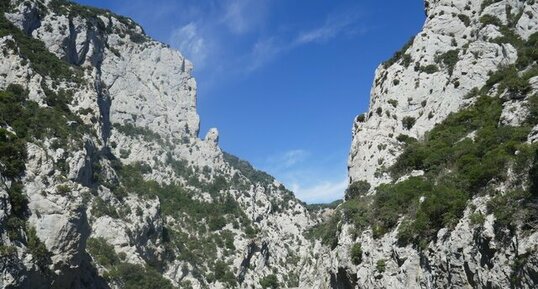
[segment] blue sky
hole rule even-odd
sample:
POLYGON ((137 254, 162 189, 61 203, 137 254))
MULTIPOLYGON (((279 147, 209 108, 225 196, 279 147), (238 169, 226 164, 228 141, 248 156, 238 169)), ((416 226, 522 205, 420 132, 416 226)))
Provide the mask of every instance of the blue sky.
POLYGON ((342 197, 347 183, 347 159, 350 146, 352 121, 356 115, 367 110, 371 85, 377 65, 387 59, 421 28, 425 18, 423 0, 338 0, 206 0, 77 0, 76 2, 109 9, 119 14, 129 16, 142 25, 149 35, 178 49, 195 64, 194 74, 198 83, 198 111, 201 117, 201 138, 210 127, 219 128, 221 148, 251 162, 255 167, 267 171, 281 181, 301 199, 309 203, 328 202, 342 197))

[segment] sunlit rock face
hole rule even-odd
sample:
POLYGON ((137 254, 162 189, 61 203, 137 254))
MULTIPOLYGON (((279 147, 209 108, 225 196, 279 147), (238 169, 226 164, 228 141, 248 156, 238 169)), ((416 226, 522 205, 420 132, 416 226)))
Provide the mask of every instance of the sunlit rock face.
MULTIPOLYGON (((519 58, 517 47, 509 41, 495 41, 506 33, 501 26, 507 27, 524 42, 538 30, 538 1, 429 0, 425 2, 426 21, 422 30, 393 58, 378 67, 371 91, 368 111, 356 117, 352 128, 353 140, 348 164, 350 184, 365 180, 371 185, 368 194, 374 195, 379 184, 406 180, 409 176, 394 181, 389 171, 404 149, 406 135, 423 142, 429 131, 451 114, 469 106, 476 101, 476 90, 483 88, 493 72, 515 63, 519 58)), ((398 245, 398 230, 401 220, 394 230, 379 236, 370 228, 358 233, 352 224, 344 223, 339 231, 338 244, 332 251, 331 279, 333 288, 535 288, 537 284, 538 260, 536 256, 538 245, 538 234, 536 230, 524 231, 517 228, 511 238, 502 242, 494 214, 487 214, 491 196, 478 195, 468 202, 463 215, 453 227, 442 229, 437 233, 437 238, 423 247, 398 245), (362 258, 360 264, 352 262, 350 250, 354 244, 361 244, 362 258), (476 211, 485 213, 482 225, 476 226, 476 211)), ((492 87, 488 94, 503 99, 502 112, 498 126, 521 126, 529 114, 528 102, 530 97, 538 91, 538 77, 529 78, 530 90, 525 94, 516 94, 500 90, 498 85, 492 87)), ((510 175, 494 189, 502 194, 509 190, 510 175)), ((527 137, 527 144, 536 142, 536 126, 527 137)), ((410 176, 423 176, 425 171, 412 171, 410 176)), ((471 133, 467 138, 475 138, 471 133)))
MULTIPOLYGON (((318 287, 322 281, 317 277, 321 267, 313 244, 302 233, 321 220, 271 176, 254 169, 247 163, 223 152, 218 145, 218 130, 210 129, 204 139, 198 137, 200 120, 196 110, 196 82, 192 76, 193 66, 180 52, 153 40, 132 20, 107 11, 84 7, 64 1, 49 0, 13 1, 2 3, 3 28, 0 39, 3 55, 0 59, 0 91, 9 90, 20 84, 27 101, 45 113, 57 108, 59 112, 43 123, 45 133, 25 138, 24 170, 17 176, 2 176, 3 185, 0 191, 1 288, 122 288, 129 277, 141 275, 146 282, 181 288, 261 288, 260 280, 273 274, 281 287, 301 286, 318 287), (22 193, 27 202, 16 226, 11 231, 6 224, 15 217, 13 190, 15 182, 22 184, 22 193), (48 129, 49 121, 63 130, 70 132, 67 136, 48 129)), ((2 130, 17 132, 12 123, 2 124, 2 130)))
POLYGON ((427 18, 423 28, 402 50, 400 56, 380 65, 376 71, 375 81, 371 91, 369 110, 355 120, 353 127, 353 138, 348 167, 351 182, 364 179, 373 185, 389 181, 390 178, 384 169, 390 167, 400 153, 403 146, 396 138, 402 134, 419 139, 449 114, 472 102, 465 97, 473 88, 481 88, 489 77, 488 73, 495 71, 501 66, 512 64, 517 60, 517 51, 511 44, 496 44, 492 40, 500 36, 499 27, 492 25, 483 25, 480 21, 481 16, 492 15, 499 17, 503 24, 507 25, 506 5, 511 5, 513 14, 523 12, 516 25, 518 33, 524 38, 537 30, 536 19, 528 17, 536 12, 536 5, 520 1, 499 1, 482 8, 483 1, 426 1, 426 10, 427 18))

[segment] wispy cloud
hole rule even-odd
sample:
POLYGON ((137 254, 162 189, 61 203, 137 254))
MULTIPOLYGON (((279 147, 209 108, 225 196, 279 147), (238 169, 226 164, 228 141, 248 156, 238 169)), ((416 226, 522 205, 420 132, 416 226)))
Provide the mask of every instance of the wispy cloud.
POLYGON ((209 52, 205 38, 200 34, 198 26, 192 22, 176 29, 171 33, 170 40, 171 45, 179 49, 183 53, 185 54, 187 58, 195 64, 198 68, 202 68, 206 64, 206 60, 209 52))
POLYGON ((251 31, 263 23, 267 10, 268 2, 264 0, 229 0, 224 2, 224 16, 221 20, 233 34, 243 34, 251 31))
POLYGON ((345 31, 355 30, 349 28, 359 19, 359 13, 353 11, 351 12, 340 13, 328 16, 325 22, 322 26, 316 28, 299 34, 294 42, 297 46, 298 45, 306 44, 314 42, 322 42, 327 41, 334 38, 340 34, 345 31))
POLYGON ((359 13, 347 11, 345 12, 332 14, 327 17, 324 24, 316 28, 299 33, 290 39, 277 35, 259 39, 254 45, 250 54, 246 58, 249 63, 246 67, 248 73, 258 69, 275 59, 281 55, 301 46, 313 43, 321 43, 337 37, 343 33, 352 34, 363 31, 363 29, 359 30, 355 27, 353 27, 359 18, 359 13))
POLYGON ((281 43, 281 40, 275 37, 259 39, 254 45, 250 54, 244 59, 248 64, 246 65, 247 71, 245 72, 249 73, 253 71, 258 69, 274 59, 280 54, 290 49, 291 47, 285 44, 281 43))
POLYGON ((307 151, 300 149, 296 149, 294 150, 290 150, 283 153, 272 156, 267 159, 267 161, 270 165, 275 167, 277 169, 282 169, 289 168, 303 161, 307 158, 309 154, 307 151))

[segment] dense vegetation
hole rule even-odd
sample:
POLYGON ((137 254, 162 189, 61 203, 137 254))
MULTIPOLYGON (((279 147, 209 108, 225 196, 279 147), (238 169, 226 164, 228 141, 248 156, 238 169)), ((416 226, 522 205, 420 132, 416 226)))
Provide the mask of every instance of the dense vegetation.
POLYGON ((255 183, 259 183, 267 185, 274 183, 274 178, 268 174, 262 171, 255 169, 251 164, 246 161, 242 160, 237 157, 225 152, 224 153, 224 159, 233 167, 239 171, 248 179, 255 183))
POLYGON ((171 285, 170 281, 166 279, 157 271, 153 268, 149 267, 144 267, 140 265, 130 264, 123 261, 121 257, 116 254, 113 247, 107 244, 105 240, 101 238, 94 239, 92 238, 87 241, 87 250, 91 255, 94 261, 98 264, 106 268, 105 279, 118 285, 122 288, 131 289, 171 289, 176 288, 171 285))
MULTIPOLYGON (((23 66, 27 61, 35 71, 41 75, 50 77, 54 79, 61 79, 68 80, 80 83, 81 79, 81 71, 71 66, 65 62, 57 58, 55 55, 48 51, 43 42, 33 38, 25 34, 5 18, 4 13, 8 9, 6 1, 3 1, 0 7, 0 37, 11 35, 15 40, 8 45, 11 49, 16 50, 20 57, 24 58, 23 66)), ((5 50, 3 52, 4 56, 9 52, 5 50)))
MULTIPOLYGON (((525 42, 512 32, 510 24, 503 26, 493 15, 481 19, 482 23, 501 26, 502 38, 490 40, 497 43, 511 43, 518 51, 518 61, 513 65, 502 67, 491 75, 483 88, 473 90, 467 97, 475 100, 473 105, 449 116, 427 134, 421 141, 402 135, 396 138, 406 147, 395 163, 388 171, 395 180, 415 170, 423 170, 424 176, 412 177, 400 182, 380 185, 372 197, 365 194, 370 185, 362 181, 350 185, 346 194, 346 199, 332 219, 312 229, 310 233, 332 247, 336 246, 341 221, 354 224, 357 233, 371 227, 374 237, 379 237, 398 226, 398 240, 400 245, 412 244, 420 249, 436 238, 439 229, 454 227, 462 216, 469 200, 475 196, 489 194, 493 196, 488 205, 488 212, 495 214, 497 235, 502 238, 504 232, 514 233, 516 228, 535 229, 538 224, 537 200, 538 196, 538 145, 526 143, 530 131, 538 122, 538 95, 530 95, 529 79, 538 75, 538 33, 534 34, 525 42), (508 99, 527 99, 528 117, 521 126, 515 127, 500 124, 503 104, 508 99), (488 94, 495 85, 497 93, 508 92, 504 98, 488 94), (506 191, 496 191, 500 184, 505 184, 506 191)), ((436 60, 451 72, 458 60, 458 50, 452 50, 438 56, 436 60)), ((471 217, 473 224, 483 224, 484 216, 479 212, 472 212, 471 217)), ((407 130, 413 126, 414 120, 407 119, 401 123, 407 130)))
MULTIPOLYGON (((20 85, 9 85, 5 91, 0 91, 0 174, 4 179, 3 185, 9 194, 9 200, 12 207, 11 213, 3 227, 8 231, 8 235, 12 241, 23 241, 38 263, 43 267, 50 262, 46 249, 36 236, 34 230, 25 223, 28 216, 27 202, 20 179, 24 173, 27 154, 26 147, 28 142, 42 140, 46 137, 55 139, 53 144, 59 147, 67 145, 79 136, 82 131, 78 125, 78 119, 60 104, 49 107, 41 107, 35 102, 28 100, 27 92, 20 85), (68 121, 73 121, 73 125, 67 125, 68 121)), ((61 163, 56 164, 59 170, 65 172, 61 163)))
MULTIPOLYGON (((69 17, 73 17, 75 16, 84 18, 89 21, 92 21, 98 25, 103 29, 107 29, 107 32, 116 32, 123 38, 127 35, 129 35, 130 40, 136 43, 143 43, 149 40, 148 36, 145 35, 143 31, 139 34, 138 30, 139 28, 132 19, 115 14, 108 10, 80 5, 72 1, 66 0, 53 0, 47 5, 58 15, 64 15, 69 17), (110 31, 111 27, 107 27, 98 16, 109 17, 115 17, 120 23, 124 25, 126 29, 121 31, 110 31)), ((47 12, 45 7, 43 7, 44 12, 47 12)), ((109 47, 114 52, 113 48, 109 47)))
POLYGON ((213 202, 202 201, 196 198, 196 192, 192 192, 179 184, 160 184, 155 181, 143 179, 144 174, 150 172, 151 168, 142 164, 138 164, 123 166, 118 170, 123 190, 150 198, 159 198, 163 215, 172 217, 181 223, 181 230, 166 226, 162 234, 163 239, 166 243, 167 253, 176 259, 187 261, 194 267, 193 272, 194 276, 205 276, 208 282, 220 281, 233 287, 236 283, 235 277, 228 264, 218 260, 218 248, 224 249, 225 256, 236 250, 233 243, 234 235, 231 230, 223 230, 226 225, 231 224, 234 229, 243 228, 248 237, 253 237, 256 233, 247 217, 237 202, 232 196, 221 191, 229 185, 223 180, 217 177, 215 181, 222 184, 206 185, 213 197, 213 202), (210 267, 204 267, 207 262, 210 267))
MULTIPOLYGON (((516 224, 536 224, 534 207, 530 205, 536 197, 533 180, 536 168, 535 156, 538 152, 538 146, 526 144, 527 136, 536 118, 536 106, 531 109, 534 113, 530 115, 526 126, 520 127, 500 126, 499 121, 502 103, 500 99, 482 95, 472 107, 451 115, 442 123, 427 134, 423 142, 411 141, 390 171, 395 178, 406 174, 413 170, 424 170, 425 177, 413 177, 398 183, 381 185, 376 189, 377 193, 374 197, 361 197, 348 200, 341 208, 346 219, 354 224, 359 231, 369 226, 373 227, 374 235, 378 237, 396 226, 402 216, 406 216, 399 230, 399 240, 401 245, 412 243, 423 246, 435 237, 439 229, 454 226, 461 217, 469 199, 478 194, 490 193, 493 185, 508 180, 508 167, 516 178, 510 180, 513 191, 495 196, 490 207, 499 219, 499 224, 514 229, 516 224), (521 205, 516 212, 510 204, 517 203, 521 205), (531 189, 525 190, 528 185, 525 180, 531 180, 531 189)), ((538 100, 536 95, 531 97, 532 107, 538 100)))
POLYGON ((362 261, 362 253, 363 255, 362 247, 360 243, 355 243, 350 249, 350 255, 352 263, 356 265, 360 264, 362 261))
POLYGON ((266 289, 267 288, 271 289, 275 289, 279 288, 279 284, 277 276, 273 274, 271 274, 261 278, 259 282, 262 287, 262 288, 266 289))

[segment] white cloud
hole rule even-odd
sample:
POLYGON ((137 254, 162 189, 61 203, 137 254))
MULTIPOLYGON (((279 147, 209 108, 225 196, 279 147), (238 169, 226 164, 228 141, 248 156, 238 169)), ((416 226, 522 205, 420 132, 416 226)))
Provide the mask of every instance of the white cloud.
POLYGON ((343 198, 344 192, 347 186, 348 182, 347 178, 341 180, 329 181, 323 181, 307 187, 304 187, 297 183, 291 184, 291 189, 295 194, 298 198, 308 203, 321 203, 334 201, 334 200, 343 198))
POLYGON ((330 202, 342 198, 348 183, 347 172, 345 169, 345 161, 343 164, 340 158, 341 154, 318 156, 314 159, 311 152, 303 149, 293 149, 269 156, 262 169, 273 175, 280 181, 286 185, 298 198, 308 203, 323 203, 330 202))
POLYGON ((206 42, 205 38, 201 35, 198 26, 192 22, 178 28, 173 31, 170 37, 170 42, 172 46, 176 47, 180 51, 191 61, 192 61, 197 68, 202 68, 205 64, 209 51, 206 42))

